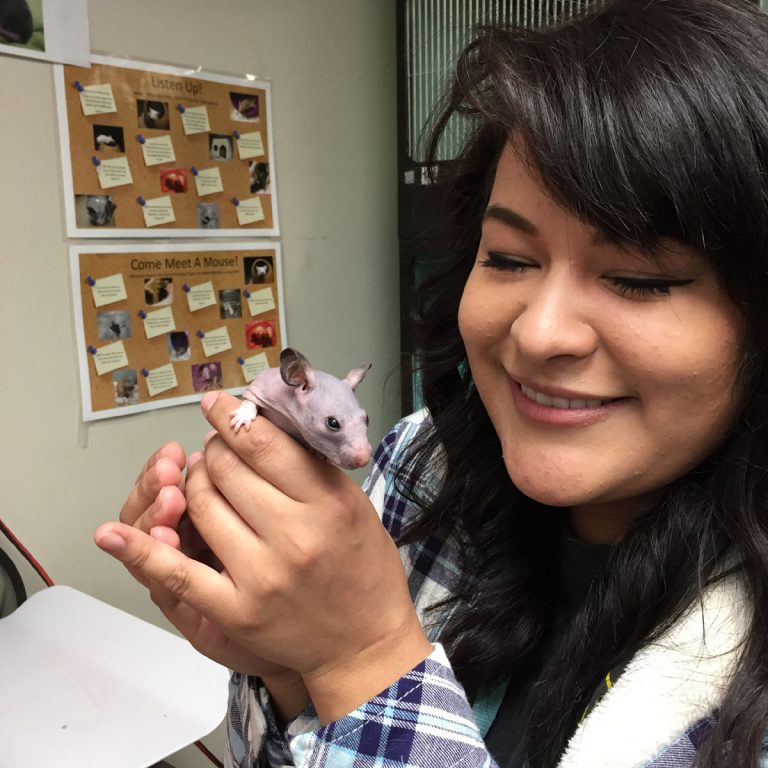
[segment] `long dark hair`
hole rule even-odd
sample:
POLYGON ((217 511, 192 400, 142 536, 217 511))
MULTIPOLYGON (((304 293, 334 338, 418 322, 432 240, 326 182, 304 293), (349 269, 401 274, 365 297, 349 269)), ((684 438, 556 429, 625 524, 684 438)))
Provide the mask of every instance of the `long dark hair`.
MULTIPOLYGON (((469 136, 447 183, 446 226, 455 225, 450 258, 421 291, 419 359, 424 397, 434 428, 410 450, 411 477, 429 471, 437 450, 443 458, 445 479, 436 498, 422 501, 422 514, 400 540, 405 543, 430 534, 452 535, 460 545, 463 578, 443 637, 456 673, 471 695, 502 680, 525 681, 529 664, 550 633, 557 593, 557 541, 563 510, 545 510, 511 484, 502 460, 499 441, 473 385, 457 323, 458 303, 477 251, 481 221, 499 155, 511 136, 522 143, 553 199, 615 240, 657 252, 661 238, 673 238, 709 256, 746 327, 738 386, 743 408, 722 444, 699 467, 673 482, 653 505, 639 514, 612 550, 608 564, 567 633, 556 661, 537 690, 526 739, 533 766, 554 765, 604 674, 627 661, 689 610, 734 557, 738 560, 753 613, 737 664, 720 704, 717 725, 697 756, 697 766, 753 766, 768 719, 768 231, 768 18, 746 0, 611 0, 568 22, 536 29, 483 28, 460 57, 431 141, 431 157, 451 115, 461 116, 469 136)), ((415 486, 403 480, 403 492, 419 500, 415 486)))

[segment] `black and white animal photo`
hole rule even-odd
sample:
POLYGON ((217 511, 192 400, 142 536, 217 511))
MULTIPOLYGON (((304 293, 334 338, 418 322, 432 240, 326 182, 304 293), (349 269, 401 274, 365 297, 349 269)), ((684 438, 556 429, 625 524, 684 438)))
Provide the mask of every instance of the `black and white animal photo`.
POLYGON ((261 257, 253 258, 245 257, 244 263, 246 274, 246 283, 261 284, 273 282, 273 265, 271 257, 261 257))
POLYGON ((122 127, 117 126, 93 125, 94 149, 98 152, 104 150, 118 151, 122 153, 125 152, 124 132, 122 127))
POLYGON ((233 140, 230 135, 211 134, 209 137, 209 149, 211 159, 215 160, 228 161, 233 159, 233 140))
POLYGON ((164 102, 145 100, 137 100, 137 111, 139 127, 163 130, 169 130, 170 126, 168 104, 164 102))
POLYGON ((197 208, 197 220, 198 228, 205 229, 218 229, 220 226, 219 207, 217 203, 198 203, 197 208))
POLYGON ((83 228, 92 227, 110 227, 115 226, 115 214, 117 207, 110 195, 76 195, 75 204, 75 213, 78 226, 83 228))
POLYGON ((268 193, 270 190, 270 175, 269 164, 264 162, 251 161, 249 164, 249 175, 250 189, 251 193, 268 193))

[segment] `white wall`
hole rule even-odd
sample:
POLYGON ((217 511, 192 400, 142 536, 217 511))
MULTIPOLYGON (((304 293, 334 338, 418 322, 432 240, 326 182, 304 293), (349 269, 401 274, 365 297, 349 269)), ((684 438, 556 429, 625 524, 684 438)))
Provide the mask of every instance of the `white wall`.
MULTIPOLYGON (((396 225, 395 3, 374 0, 139 0, 89 0, 93 51, 241 74, 246 72, 272 80, 276 167, 283 249, 288 340, 320 367, 338 374, 371 359, 375 366, 358 392, 371 417, 371 436, 376 442, 399 414, 398 354, 399 332, 396 225)), ((0 309, 4 440, 0 458, 1 516, 44 565, 55 582, 69 585, 162 626, 168 626, 140 588, 92 543, 92 531, 103 521, 114 518, 147 454, 164 441, 177 438, 188 450, 199 446, 207 427, 196 406, 183 406, 86 425, 80 421, 79 387, 68 271, 58 139, 51 65, 18 58, 0 57, 0 271, 3 281, 0 309)), ((191 747, 170 759, 179 768, 211 765, 191 747)), ((40 583, 26 564, 16 558, 32 591, 40 583)), ((206 741, 221 756, 222 729, 206 741)))

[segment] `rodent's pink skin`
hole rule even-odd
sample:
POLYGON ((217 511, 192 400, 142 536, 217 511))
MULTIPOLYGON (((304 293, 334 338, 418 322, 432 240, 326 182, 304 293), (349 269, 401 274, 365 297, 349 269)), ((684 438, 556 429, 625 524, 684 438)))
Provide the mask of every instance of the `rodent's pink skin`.
POLYGON ((257 411, 292 436, 324 457, 331 463, 345 469, 356 469, 367 465, 371 461, 372 449, 367 437, 368 418, 354 394, 354 388, 364 377, 370 366, 354 369, 342 380, 330 374, 314 370, 300 353, 287 349, 281 355, 281 369, 267 369, 256 376, 245 391, 243 404, 233 413, 232 426, 237 432, 243 425, 247 430, 257 411))

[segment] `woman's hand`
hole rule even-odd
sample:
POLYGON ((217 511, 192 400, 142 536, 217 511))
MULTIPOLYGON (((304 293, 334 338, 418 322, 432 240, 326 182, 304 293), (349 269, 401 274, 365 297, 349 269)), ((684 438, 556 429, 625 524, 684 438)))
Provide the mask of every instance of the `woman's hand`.
MULTIPOLYGON (((218 570, 220 565, 185 514, 186 508, 184 470, 188 461, 182 448, 178 443, 172 442, 162 446, 150 457, 142 469, 119 515, 120 522, 142 532, 158 542, 175 549, 186 556, 218 570)), ((294 715, 306 705, 307 697, 297 673, 277 666, 255 656, 224 634, 195 608, 178 600, 170 590, 147 575, 141 567, 133 567, 127 562, 126 567, 138 581, 148 588, 151 597, 171 623, 184 635, 197 650, 220 664, 239 672, 261 676, 270 688, 290 690, 294 706, 284 706, 286 717, 291 716, 288 710, 295 709, 294 715)), ((98 545, 108 550, 113 523, 106 523, 97 530, 94 537, 98 545)), ((189 459, 190 466, 201 458, 203 454, 193 454, 189 459)))
POLYGON ((177 602, 192 609, 248 652, 281 667, 298 670, 323 721, 339 718, 385 688, 427 656, 431 651, 410 599, 403 567, 395 546, 366 496, 345 473, 315 458, 264 418, 256 418, 249 432, 233 433, 228 424, 238 401, 226 393, 211 393, 202 400, 208 419, 218 434, 207 443, 204 458, 189 468, 186 483, 187 514, 224 569, 220 574, 135 528, 112 524, 103 528, 100 544, 141 576, 170 593, 177 602))

